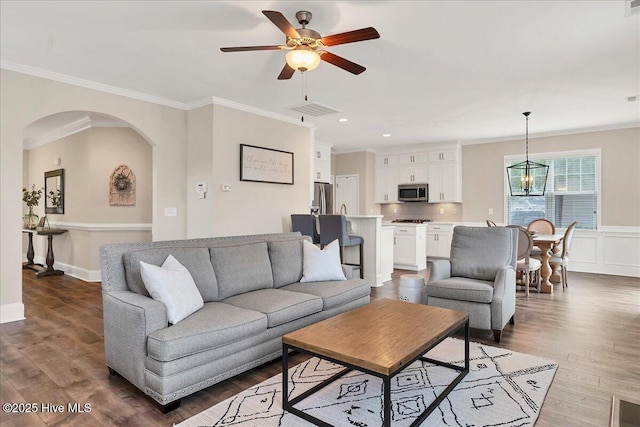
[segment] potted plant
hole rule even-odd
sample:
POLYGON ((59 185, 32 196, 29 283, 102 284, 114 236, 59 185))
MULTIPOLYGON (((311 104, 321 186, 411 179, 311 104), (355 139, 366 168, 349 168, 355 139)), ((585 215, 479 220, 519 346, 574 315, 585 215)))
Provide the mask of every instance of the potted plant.
POLYGON ((38 206, 40 198, 42 197, 43 190, 42 188, 37 190, 33 184, 30 191, 23 187, 23 200, 29 209, 29 212, 23 216, 23 227, 27 229, 35 229, 37 225, 38 221, 38 215, 33 213, 33 207, 38 206))

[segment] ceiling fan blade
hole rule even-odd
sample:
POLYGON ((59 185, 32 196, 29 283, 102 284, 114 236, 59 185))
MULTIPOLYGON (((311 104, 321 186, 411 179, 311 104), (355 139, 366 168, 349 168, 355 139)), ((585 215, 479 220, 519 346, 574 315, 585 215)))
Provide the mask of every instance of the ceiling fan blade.
POLYGON ((223 52, 230 52, 249 51, 272 50, 279 50, 283 49, 283 47, 278 45, 272 45, 270 46, 255 46, 233 47, 224 47, 219 49, 223 52))
POLYGON ((285 64, 281 72, 278 77, 278 80, 283 80, 290 79, 293 75, 295 71, 295 69, 294 69, 287 64, 285 62, 285 64))
POLYGON ((326 51, 321 52, 321 59, 356 75, 360 74, 366 70, 366 68, 362 66, 339 56, 326 51))
POLYGON ((282 13, 276 11, 264 10, 261 12, 270 20, 287 36, 291 38, 300 38, 300 36, 296 29, 292 26, 282 13))
POLYGON ((365 41, 365 40, 376 39, 380 37, 379 33, 372 27, 371 27, 361 29, 338 34, 323 37, 321 40, 325 46, 332 46, 354 42, 365 41))

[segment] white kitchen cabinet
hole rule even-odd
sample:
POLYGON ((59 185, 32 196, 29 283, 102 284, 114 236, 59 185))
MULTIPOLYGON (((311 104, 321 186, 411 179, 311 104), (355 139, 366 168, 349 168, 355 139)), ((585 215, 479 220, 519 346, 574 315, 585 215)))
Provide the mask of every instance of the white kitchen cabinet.
POLYGON ((375 171, 375 181, 374 185, 375 199, 375 203, 397 203, 398 192, 397 188, 398 184, 398 167, 378 167, 375 171))
POLYGON ((403 153, 397 155, 397 165, 409 165, 422 163, 426 163, 428 159, 428 152, 415 152, 413 153, 403 153))
POLYGON ((331 144, 324 143, 319 141, 315 141, 314 148, 314 172, 313 181, 329 183, 331 178, 331 144))
POLYGON ((426 183, 428 178, 427 165, 423 163, 422 165, 410 166, 402 166, 398 168, 398 184, 417 183, 426 183))
POLYGON ((460 178, 459 164, 455 163, 429 164, 428 169, 429 199, 429 203, 461 202, 460 178))
POLYGON ((428 163, 441 162, 453 162, 458 161, 458 149, 443 149, 441 150, 434 150, 428 152, 428 163))
POLYGON ((427 226, 426 239, 426 253, 427 259, 432 258, 449 258, 452 238, 453 224, 430 224, 427 226))
POLYGON ((422 225, 413 225, 409 226, 396 226, 394 232, 394 268, 417 271, 426 268, 426 226, 422 225))
POLYGON ((375 166, 378 167, 396 166, 398 163, 398 156, 396 155, 379 155, 381 156, 376 156, 375 166))
POLYGON ((435 149, 428 152, 428 167, 429 203, 444 203, 449 202, 458 203, 462 203, 462 176, 461 153, 461 147, 459 144, 455 147, 445 147, 441 149, 435 149))

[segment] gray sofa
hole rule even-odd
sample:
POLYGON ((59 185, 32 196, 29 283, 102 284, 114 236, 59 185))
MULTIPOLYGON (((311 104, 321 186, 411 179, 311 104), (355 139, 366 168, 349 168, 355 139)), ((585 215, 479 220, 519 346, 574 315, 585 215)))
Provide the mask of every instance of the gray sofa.
POLYGON ((178 407, 181 398, 264 363, 280 357, 282 350, 281 335, 368 303, 370 296, 370 285, 360 278, 338 281, 301 283, 303 255, 302 240, 308 238, 296 233, 284 233, 144 243, 104 245, 101 249, 101 260, 106 364, 111 374, 119 374, 162 405, 164 412, 178 407), (173 326, 168 324, 165 304, 151 298, 142 282, 139 261, 160 265, 170 253, 189 270, 204 301, 204 307, 173 326))
POLYGON ((426 304, 468 312, 471 328, 492 329, 495 341, 500 342, 502 330, 509 321, 513 325, 516 305, 516 269, 518 242, 518 229, 503 227, 470 227, 458 226, 454 228, 450 259, 432 261, 429 282, 423 291, 426 304))

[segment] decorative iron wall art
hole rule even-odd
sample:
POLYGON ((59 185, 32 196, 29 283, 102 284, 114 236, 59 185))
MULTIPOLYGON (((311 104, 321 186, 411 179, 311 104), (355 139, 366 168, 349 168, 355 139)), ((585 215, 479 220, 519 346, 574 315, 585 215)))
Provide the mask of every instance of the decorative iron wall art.
POLYGON ((136 191, 136 177, 132 170, 126 164, 121 164, 115 168, 110 177, 109 184, 109 204, 112 206, 131 206, 135 205, 136 191))

